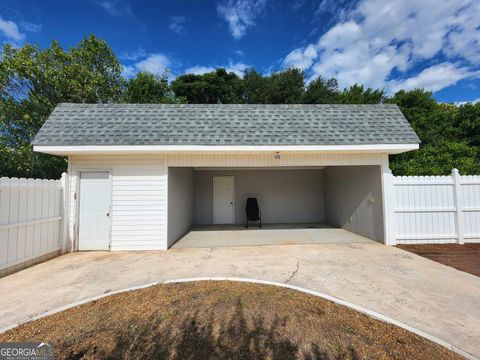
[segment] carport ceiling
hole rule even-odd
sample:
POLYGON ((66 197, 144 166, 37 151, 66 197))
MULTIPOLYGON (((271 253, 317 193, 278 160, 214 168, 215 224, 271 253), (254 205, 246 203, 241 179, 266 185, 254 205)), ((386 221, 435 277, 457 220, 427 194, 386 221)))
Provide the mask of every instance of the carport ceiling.
POLYGON ((298 167, 287 166, 283 167, 194 167, 193 169, 196 171, 216 171, 225 170, 229 171, 238 170, 321 170, 325 168, 324 166, 298 167))

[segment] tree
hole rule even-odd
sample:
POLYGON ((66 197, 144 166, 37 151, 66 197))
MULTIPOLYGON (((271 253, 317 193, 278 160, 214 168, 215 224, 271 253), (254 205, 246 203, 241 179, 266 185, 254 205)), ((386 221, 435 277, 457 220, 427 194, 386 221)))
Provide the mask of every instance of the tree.
POLYGON ((233 72, 228 73, 225 69, 220 68, 213 72, 200 75, 190 74, 181 75, 172 82, 172 89, 177 96, 183 97, 190 103, 243 103, 288 104, 301 103, 304 91, 304 75, 303 71, 296 69, 290 69, 280 72, 273 73, 269 76, 264 76, 260 74, 253 69, 247 71, 242 79, 233 72))
POLYGON ((181 103, 186 101, 182 98, 177 98, 170 88, 168 80, 168 73, 166 73, 161 76, 146 72, 138 72, 135 77, 127 81, 125 91, 124 102, 129 103, 181 103))
POLYGON ((314 80, 309 83, 305 91, 303 98, 303 102, 309 104, 334 104, 339 102, 340 95, 338 87, 338 83, 336 79, 332 78, 327 80, 319 76, 314 80))
POLYGON ((121 66, 110 47, 102 40, 90 35, 74 47, 66 51, 55 41, 45 50, 28 44, 18 49, 5 44, 0 53, 0 159, 1 165, 0 176, 58 178, 66 168, 66 159, 33 152, 30 142, 58 103, 65 102, 93 103, 118 101, 122 97, 124 81, 121 76, 121 66))
POLYGON ((478 147, 471 146, 465 142, 459 142, 443 140, 436 144, 430 144, 425 146, 418 150, 397 155, 390 161, 390 168, 395 175, 445 175, 450 174, 453 168, 457 168, 462 175, 476 174, 480 174, 480 152, 478 147))
POLYGON ((181 75, 172 82, 171 87, 177 97, 184 97, 188 103, 207 103, 211 104, 224 103, 243 103, 241 95, 241 80, 234 72, 227 72, 224 68, 220 68, 214 71, 200 75, 192 74, 181 75))
POLYGON ((454 127, 457 128, 458 136, 461 140, 466 141, 471 145, 475 146, 480 147, 480 101, 475 104, 469 103, 462 105, 455 109, 454 127))
POLYGON ((242 82, 242 102, 250 104, 263 104, 269 102, 268 97, 266 90, 268 86, 268 78, 259 73, 255 69, 251 69, 246 71, 243 77, 242 82))
POLYGON ((463 174, 480 174, 480 149, 477 142, 480 126, 479 107, 470 104, 459 107, 446 104, 440 104, 432 97, 432 93, 421 89, 417 89, 409 91, 400 90, 389 101, 397 104, 420 138, 422 143, 419 150, 394 156, 391 163, 392 171, 398 175, 445 175, 450 173, 452 168, 457 168, 463 174))
POLYGON ((298 69, 288 69, 284 71, 272 73, 267 79, 265 93, 266 103, 277 104, 295 104, 302 103, 302 100, 305 88, 305 84, 304 82, 305 76, 304 72, 298 69))
POLYGON ((451 109, 447 107, 441 107, 432 96, 432 93, 421 89, 414 89, 416 90, 406 91, 402 90, 397 92, 389 101, 398 105, 403 114, 417 133, 422 141, 423 146, 440 140, 446 137, 447 133, 452 136, 452 118, 451 109))
POLYGON ((379 89, 365 88, 361 85, 356 84, 352 86, 343 90, 340 94, 338 99, 339 103, 348 104, 374 104, 383 103, 387 98, 383 90, 379 89))

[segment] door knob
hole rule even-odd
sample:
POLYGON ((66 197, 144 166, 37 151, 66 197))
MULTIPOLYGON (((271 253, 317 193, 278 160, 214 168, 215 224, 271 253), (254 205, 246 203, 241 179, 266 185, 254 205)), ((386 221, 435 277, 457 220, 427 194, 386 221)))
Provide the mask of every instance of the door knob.
POLYGON ((107 211, 106 216, 109 217, 109 212, 108 213, 107 211))

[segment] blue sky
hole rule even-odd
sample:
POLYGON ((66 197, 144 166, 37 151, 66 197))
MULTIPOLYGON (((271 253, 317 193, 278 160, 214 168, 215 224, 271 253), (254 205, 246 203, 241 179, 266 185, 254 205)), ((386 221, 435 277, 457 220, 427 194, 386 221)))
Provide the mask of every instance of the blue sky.
POLYGON ((3 0, 0 4, 0 41, 20 46, 27 42, 47 47, 54 38, 65 47, 73 46, 90 33, 105 39, 113 49, 124 66, 124 73, 127 78, 142 70, 162 73, 168 67, 172 78, 186 72, 203 73, 221 65, 241 75, 246 68, 253 67, 265 74, 291 67, 298 67, 304 70, 310 80, 317 76, 336 77, 342 87, 356 83, 383 88, 389 93, 402 89, 421 87, 431 90, 439 101, 450 102, 474 101, 480 99, 480 0, 290 0, 204 0, 151 1, 143 0, 3 0))

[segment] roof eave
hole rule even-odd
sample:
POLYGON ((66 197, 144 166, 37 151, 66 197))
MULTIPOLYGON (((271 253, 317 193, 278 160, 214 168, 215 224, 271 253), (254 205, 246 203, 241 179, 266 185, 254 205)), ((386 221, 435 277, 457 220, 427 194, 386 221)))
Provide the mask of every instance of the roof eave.
POLYGON ((368 144, 346 145, 268 145, 254 146, 232 145, 63 145, 59 146, 45 145, 34 145, 34 151, 44 153, 63 156, 74 155, 93 155, 97 154, 108 155, 137 154, 197 154, 201 153, 206 154, 224 154, 247 153, 284 152, 285 153, 379 153, 396 154, 418 149, 420 144, 410 144, 368 144))

